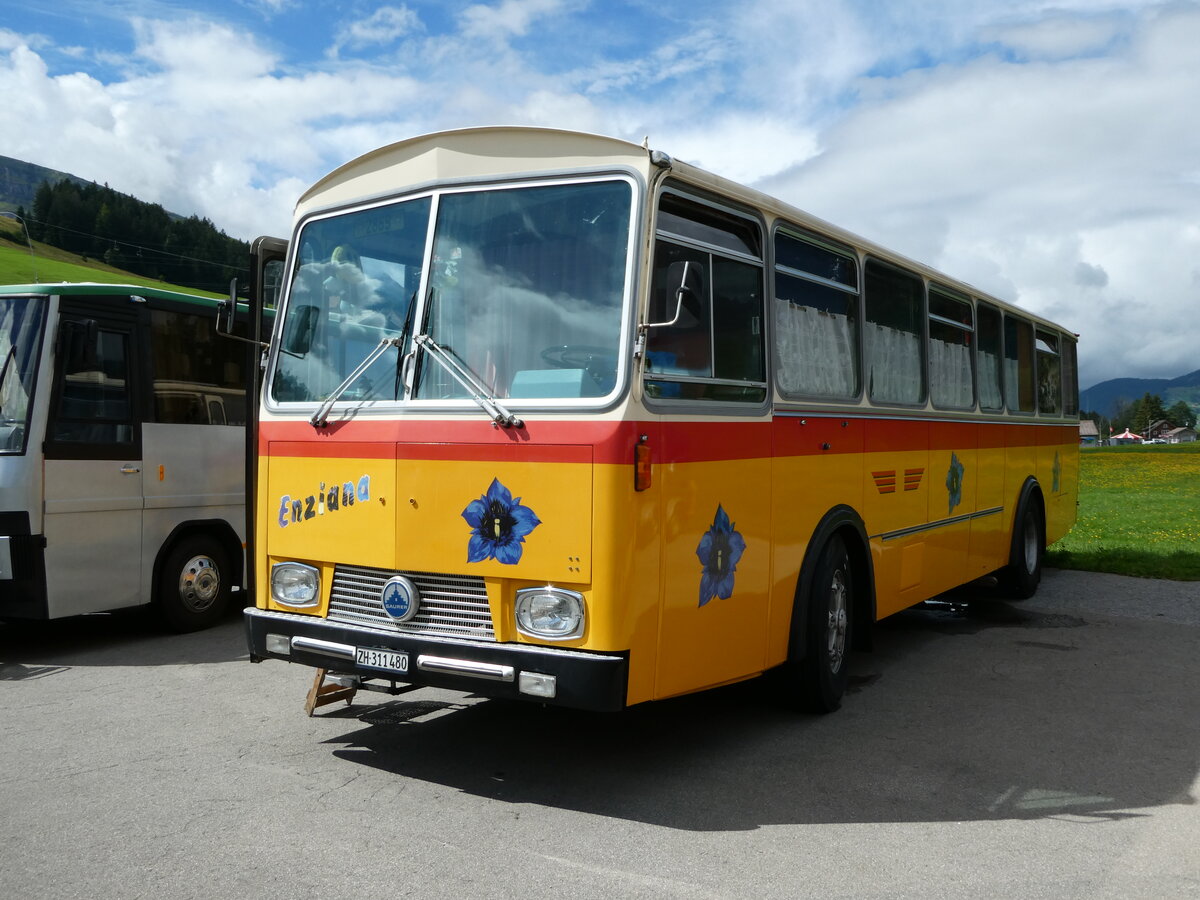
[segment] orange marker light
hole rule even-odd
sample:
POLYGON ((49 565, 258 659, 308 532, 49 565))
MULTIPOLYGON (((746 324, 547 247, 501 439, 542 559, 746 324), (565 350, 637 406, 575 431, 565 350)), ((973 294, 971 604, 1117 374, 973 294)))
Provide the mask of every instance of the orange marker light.
POLYGON ((651 486, 652 477, 651 454, 650 448, 647 442, 647 437, 643 435, 640 442, 635 447, 635 491, 644 491, 651 486))

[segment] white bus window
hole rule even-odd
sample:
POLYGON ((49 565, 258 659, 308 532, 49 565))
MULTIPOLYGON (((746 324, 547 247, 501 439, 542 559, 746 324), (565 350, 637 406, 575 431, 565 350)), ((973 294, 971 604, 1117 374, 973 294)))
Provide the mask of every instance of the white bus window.
POLYGON ((780 232, 775 237, 775 323, 779 360, 778 379, 781 391, 786 395, 839 398, 854 398, 859 392, 859 305, 857 264, 852 255, 833 251, 817 244, 780 232))
POLYGON ((1062 411, 1062 371, 1061 360, 1058 350, 1058 335, 1038 329, 1036 333, 1036 362, 1038 411, 1040 414, 1058 416, 1062 411))
POLYGON ((660 323, 649 330, 646 354, 646 395, 654 399, 762 403, 766 398, 764 315, 759 230, 755 222, 669 193, 662 196, 652 280, 649 322, 660 323), (686 263, 687 278, 676 290, 686 263))
POLYGON ((1077 347, 1075 341, 1065 335, 1062 340, 1062 371, 1063 383, 1064 415, 1073 416, 1079 414, 1079 399, 1077 361, 1077 347))
POLYGON ((992 411, 1002 411, 1004 407, 1001 372, 1002 348, 1003 344, 1002 337, 1001 313, 994 307, 980 302, 977 306, 977 345, 976 360, 978 375, 980 409, 992 411))
POLYGON ((1035 404, 1034 387, 1034 365, 1033 326, 1027 321, 1005 314, 1005 342, 1004 385, 1007 406, 1010 412, 1033 413, 1035 404))
POLYGON ((865 272, 865 352, 870 398, 876 402, 901 405, 918 405, 925 400, 925 369, 922 350, 924 327, 924 293, 922 281, 916 276, 891 266, 869 259, 865 272))
POLYGON ((967 301, 936 289, 931 289, 929 295, 929 376, 931 401, 935 407, 946 409, 968 409, 974 406, 974 374, 971 357, 974 329, 972 307, 967 301))

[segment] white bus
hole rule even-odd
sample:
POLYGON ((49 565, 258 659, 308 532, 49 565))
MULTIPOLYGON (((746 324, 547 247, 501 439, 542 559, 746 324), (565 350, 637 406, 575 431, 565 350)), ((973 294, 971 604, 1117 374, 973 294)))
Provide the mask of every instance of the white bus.
POLYGON ((253 371, 253 347, 215 334, 217 300, 129 285, 56 284, 0 287, 0 581, 0 619, 47 619, 152 604, 170 629, 187 632, 215 624, 244 584, 247 379, 253 371))

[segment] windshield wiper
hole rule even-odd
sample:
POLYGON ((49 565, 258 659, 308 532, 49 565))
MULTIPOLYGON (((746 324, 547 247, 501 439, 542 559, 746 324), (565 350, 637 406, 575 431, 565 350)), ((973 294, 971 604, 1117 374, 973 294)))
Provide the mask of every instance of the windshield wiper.
POLYGON ((310 419, 310 423, 317 428, 324 428, 327 424, 327 417, 333 406, 342 395, 358 378, 362 376, 371 365, 391 347, 396 347, 399 353, 403 342, 403 336, 382 338, 379 343, 359 364, 350 374, 323 402, 310 419))
POLYGON ((487 389, 476 376, 463 364, 457 360, 452 351, 439 345, 426 333, 414 337, 414 344, 424 349, 429 357, 439 363, 446 372, 471 394, 471 398, 490 416, 496 425, 507 428, 524 428, 523 421, 505 408, 498 399, 492 397, 487 389))

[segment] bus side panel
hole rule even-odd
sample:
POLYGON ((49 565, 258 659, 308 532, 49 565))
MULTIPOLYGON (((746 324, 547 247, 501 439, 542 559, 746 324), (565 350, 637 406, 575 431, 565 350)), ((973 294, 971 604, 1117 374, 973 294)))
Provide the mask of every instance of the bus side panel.
POLYGON ((930 441, 927 520, 932 526, 927 533, 926 550, 926 594, 933 595, 951 589, 976 577, 970 558, 970 516, 977 511, 978 467, 978 426, 972 423, 931 422, 930 427, 930 441))
POLYGON ((145 505, 142 527, 142 596, 147 599, 153 596, 152 580, 155 562, 164 542, 179 524, 196 519, 221 519, 228 523, 241 540, 245 539, 244 486, 245 433, 242 427, 145 423, 143 427, 143 492, 145 505))
POLYGON ((1041 428, 1042 449, 1039 454, 1039 480, 1042 484, 1046 507, 1046 539, 1048 545, 1058 540, 1070 530, 1076 520, 1079 464, 1078 425, 1072 425, 1041 428))
POLYGON ((44 461, 45 505, 44 527, 46 540, 45 563, 48 617, 53 618, 145 604, 150 598, 141 591, 141 542, 143 507, 142 483, 144 475, 139 460, 86 459, 70 460, 49 459, 44 461))
MULTIPOLYGON (((1009 563, 1009 553, 1022 489, 1027 479, 1038 477, 1039 433, 1044 430, 1035 425, 1016 424, 1006 428, 1006 455, 1005 460, 1006 478, 1004 519, 1006 524, 1003 553, 998 561, 998 567, 1009 563)), ((1042 485, 1043 497, 1048 493, 1048 485, 1042 485)))
POLYGON ((970 529, 970 566, 974 578, 990 573, 1007 562, 1010 543, 1009 520, 1013 514, 1012 509, 1014 501, 1008 496, 1006 426, 995 424, 978 425, 979 441, 978 461, 973 474, 977 485, 976 517, 972 519, 970 529))
POLYGON ((787 658, 792 618, 800 569, 809 548, 808 544, 821 518, 835 506, 846 506, 860 514, 863 507, 863 444, 865 429, 863 420, 790 416, 777 416, 774 427, 775 452, 773 485, 775 536, 768 630, 767 668, 782 664, 787 658))
MULTIPOLYGON (((638 492, 634 489, 633 450, 630 446, 628 463, 601 464, 594 466, 595 521, 592 546, 595 561, 588 605, 587 645, 595 650, 629 651, 627 701, 630 705, 654 699, 661 607, 657 600, 661 574, 662 496, 662 466, 655 459, 649 488, 638 492)), ((657 424, 642 426, 652 453, 659 448, 657 424)))
POLYGON ((871 542, 877 591, 876 604, 878 618, 885 617, 926 599, 926 546, 928 534, 923 531, 905 535, 903 530, 926 525, 929 503, 929 422, 879 419, 868 421, 865 439, 864 520, 871 542))
POLYGON ((657 480, 663 492, 663 576, 661 584, 662 623, 659 636, 656 698, 667 697, 744 678, 765 669, 768 597, 772 540, 771 461, 771 430, 768 422, 737 422, 663 423, 664 472, 657 480))

